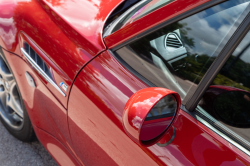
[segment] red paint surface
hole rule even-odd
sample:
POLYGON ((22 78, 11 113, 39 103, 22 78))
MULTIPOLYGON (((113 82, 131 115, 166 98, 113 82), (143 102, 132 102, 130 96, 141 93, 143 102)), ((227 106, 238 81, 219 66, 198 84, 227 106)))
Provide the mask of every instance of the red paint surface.
MULTIPOLYGON (((32 0, 28 1, 18 0, 0 0, 0 44, 4 49, 14 53, 4 52, 17 81, 24 102, 38 138, 59 164, 72 165, 82 164, 91 165, 212 165, 250 165, 248 156, 180 109, 173 124, 176 130, 176 135, 172 143, 165 147, 154 146, 146 147, 135 143, 126 133, 122 124, 122 117, 125 104, 135 92, 148 87, 120 64, 107 51, 101 54, 93 60, 82 70, 83 66, 99 53, 105 50, 105 46, 102 40, 102 29, 108 14, 122 1, 118 0, 110 0, 107 6, 107 1, 59 0, 32 0), (33 43, 34 47, 57 74, 55 79, 65 81, 70 85, 79 72, 70 94, 68 110, 65 109, 67 101, 59 97, 30 66, 24 59, 20 51, 22 44, 19 40, 19 35, 21 31, 26 34, 27 40, 33 43), (24 74, 27 70, 34 79, 38 88, 31 88, 27 82, 24 74)), ((124 27, 105 39, 107 46, 111 48, 166 20, 208 1, 208 0, 178 0, 124 27)))
POLYGON ((19 89, 27 111, 33 125, 33 126, 43 130, 54 137, 64 145, 71 153, 75 154, 73 149, 71 147, 71 143, 70 134, 68 129, 67 114, 66 110, 52 93, 49 91, 44 83, 27 62, 25 61, 19 56, 10 53, 6 51, 3 51, 4 55, 12 68, 13 73, 18 84, 19 89), (37 87, 35 88, 31 87, 28 83, 25 74, 26 70, 32 76, 34 80, 37 87))
POLYGON ((223 139, 211 131, 185 112, 180 110, 173 124, 176 130, 176 135, 172 143, 165 147, 160 147, 157 145, 147 147, 136 144, 126 133, 122 126, 122 117, 123 109, 130 97, 137 91, 148 87, 130 73, 113 58, 109 53, 105 52, 100 55, 83 69, 76 80, 72 90, 69 102, 69 127, 74 148, 81 159, 86 165, 250 165, 249 161, 246 160, 248 156, 236 148, 231 145, 223 139))
POLYGON ((30 39, 34 41, 37 45, 51 60, 58 67, 72 80, 73 80, 82 67, 87 62, 100 52, 105 49, 102 39, 102 29, 107 17, 114 8, 116 6, 122 1, 118 0, 110 0, 107 6, 106 3, 108 2, 99 0, 93 1, 78 0, 74 1, 70 0, 66 0, 62 1, 58 0, 31 0, 27 1, 19 0, 0 0, 0 45, 7 50, 20 55, 20 49, 18 39, 18 35, 20 31, 23 31, 30 39))
POLYGON ((81 162, 79 163, 75 157, 67 150, 67 148, 56 139, 46 132, 36 127, 34 127, 34 129, 39 140, 53 157, 59 165, 64 166, 72 166, 85 165, 81 162))
POLYGON ((102 30, 107 17, 110 13, 117 5, 124 0, 111 0, 107 1, 103 0, 88 1, 84 0, 79 0, 75 1, 69 0, 62 1, 56 0, 39 0, 45 9, 51 17, 62 30, 64 33, 68 34, 69 38, 77 38, 71 40, 76 40, 83 45, 85 44, 81 42, 92 43, 86 47, 91 47, 86 51, 91 53, 92 51, 95 55, 98 51, 99 52, 105 48, 102 38, 102 30), (49 10, 46 9, 49 8, 49 10))

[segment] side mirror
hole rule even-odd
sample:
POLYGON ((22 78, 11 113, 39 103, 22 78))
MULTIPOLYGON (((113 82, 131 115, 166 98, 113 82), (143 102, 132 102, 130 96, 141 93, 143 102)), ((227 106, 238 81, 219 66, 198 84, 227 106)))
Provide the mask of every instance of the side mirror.
POLYGON ((175 92, 167 89, 155 87, 153 88, 149 88, 143 89, 139 91, 132 95, 132 96, 128 101, 125 106, 122 119, 123 119, 123 126, 125 130, 129 137, 137 143, 144 146, 148 146, 152 145, 156 143, 165 144, 170 140, 174 133, 174 129, 171 125, 177 113, 180 108, 181 101, 180 96, 175 92))

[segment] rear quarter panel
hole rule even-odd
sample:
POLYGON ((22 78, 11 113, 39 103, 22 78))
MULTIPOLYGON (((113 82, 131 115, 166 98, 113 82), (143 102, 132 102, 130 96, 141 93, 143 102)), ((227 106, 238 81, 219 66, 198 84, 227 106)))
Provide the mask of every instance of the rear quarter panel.
POLYGON ((62 155, 66 154, 70 155, 65 160, 71 159, 69 160, 76 162, 73 159, 77 158, 72 148, 70 134, 69 134, 67 118, 67 111, 56 98, 47 88, 44 84, 36 74, 32 68, 22 57, 12 53, 5 51, 0 48, 0 56, 4 56, 8 61, 17 82, 23 101, 34 128, 37 136, 41 142, 47 149, 51 154, 52 156, 57 157, 56 160, 58 160, 58 154, 53 153, 63 153, 62 155), (33 78, 36 84, 36 88, 32 87, 29 85, 24 72, 28 72, 33 78), (56 147, 57 145, 57 150, 53 149, 52 146, 48 149, 47 144, 52 142, 56 147), (46 138, 50 138, 47 141, 46 138))

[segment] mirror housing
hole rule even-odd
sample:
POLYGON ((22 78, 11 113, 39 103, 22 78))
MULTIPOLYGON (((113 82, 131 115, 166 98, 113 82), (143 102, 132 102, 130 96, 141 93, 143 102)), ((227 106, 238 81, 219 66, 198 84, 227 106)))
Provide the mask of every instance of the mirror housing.
MULTIPOLYGON (((168 132, 173 133, 173 129, 171 126, 174 119, 177 113, 180 108, 181 102, 180 96, 176 92, 163 88, 155 87, 147 88, 140 90, 131 96, 131 97, 126 104, 124 109, 122 118, 123 126, 128 136, 134 141, 140 145, 149 146, 154 144, 161 140, 159 143, 166 142, 167 140, 166 138, 162 139, 165 135, 169 135, 168 132), (156 135, 152 136, 152 139, 146 141, 142 140, 142 135, 147 135, 154 134, 150 132, 146 133, 145 129, 143 134, 142 133, 142 129, 144 124, 148 125, 151 121, 145 119, 148 119, 150 111, 154 108, 159 101, 166 103, 166 107, 168 103, 163 99, 167 98, 166 97, 171 99, 172 97, 175 102, 175 109, 174 113, 175 114, 171 113, 171 117, 162 117, 161 115, 157 116, 152 121, 152 125, 156 130, 160 127, 162 131, 156 135), (162 124, 166 121, 167 123, 162 130, 162 124), (159 125, 154 121, 160 121, 159 125), (171 118, 168 122, 164 119, 168 119, 171 118)), ((168 113, 164 115, 168 115, 168 113)), ((152 130, 147 131, 153 131, 152 130)))

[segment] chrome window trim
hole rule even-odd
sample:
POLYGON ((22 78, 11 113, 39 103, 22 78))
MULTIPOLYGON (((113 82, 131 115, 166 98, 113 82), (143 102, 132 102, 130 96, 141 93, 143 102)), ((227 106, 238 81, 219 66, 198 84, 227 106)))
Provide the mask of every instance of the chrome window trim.
POLYGON ((48 76, 47 75, 36 63, 29 55, 25 50, 24 48, 21 48, 21 51, 29 62, 36 70, 43 78, 55 88, 65 97, 66 97, 66 95, 57 85, 52 79, 48 76))
MULTIPOLYGON (((235 146, 237 148, 249 156, 250 156, 250 151, 248 150, 243 146, 238 143, 222 132, 217 129, 211 124, 198 115, 196 113, 195 115, 196 119, 211 130, 220 136, 231 144, 235 146)), ((222 124, 221 124, 206 112, 201 108, 202 107, 196 106, 200 108, 197 109, 197 111, 209 119, 214 123, 231 135, 232 135, 243 142, 244 143, 249 146, 250 146, 250 143, 241 137, 237 134, 226 127, 222 124)))
POLYGON ((104 38, 107 36, 109 36, 116 25, 126 16, 128 16, 126 15, 135 9, 135 8, 147 1, 149 0, 143 0, 137 3, 133 6, 130 8, 119 17, 108 25, 107 28, 108 29, 104 32, 103 37, 104 38))
MULTIPOLYGON (((225 0, 213 0, 200 5, 194 8, 182 13, 177 16, 174 16, 174 17, 167 20, 159 24, 141 32, 137 35, 115 46, 109 49, 112 51, 116 51, 121 48, 135 41, 140 39, 141 38, 145 37, 145 36, 154 32, 158 30, 175 22, 179 21, 199 12, 216 5, 220 3, 227 1, 225 0)), ((109 25, 113 23, 112 21, 109 25)), ((103 37, 104 39, 104 36, 103 37)))

